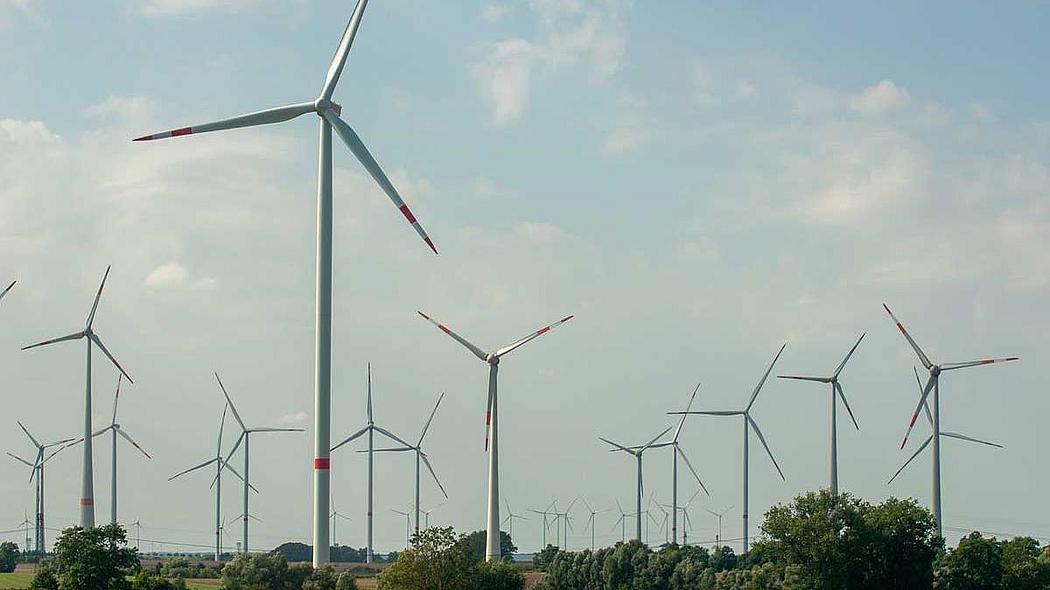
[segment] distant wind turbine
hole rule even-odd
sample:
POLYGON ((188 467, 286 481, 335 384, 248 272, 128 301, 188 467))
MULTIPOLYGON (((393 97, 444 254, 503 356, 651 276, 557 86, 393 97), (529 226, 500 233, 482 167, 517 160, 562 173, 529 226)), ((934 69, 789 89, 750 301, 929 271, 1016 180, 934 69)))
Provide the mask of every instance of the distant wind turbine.
POLYGON ((508 526, 508 533, 513 539, 513 522, 515 519, 522 520, 528 520, 526 517, 514 514, 505 495, 503 498, 507 514, 507 515, 502 522, 508 526))
POLYGON ((451 329, 419 311, 419 315, 436 326, 471 352, 481 360, 489 365, 489 374, 488 397, 486 413, 486 429, 485 447, 489 454, 488 477, 488 491, 486 545, 486 560, 501 559, 499 490, 498 441, 498 415, 497 376, 499 364, 502 357, 530 341, 575 317, 570 315, 552 324, 539 329, 508 345, 493 352, 485 352, 451 330, 451 329))
POLYGON ((373 473, 374 433, 378 432, 389 439, 406 447, 413 446, 389 431, 379 426, 375 425, 373 417, 372 388, 370 364, 367 365, 367 422, 365 426, 330 449, 333 451, 355 440, 364 434, 368 434, 368 445, 367 449, 368 463, 367 494, 368 498, 367 509, 367 534, 366 563, 373 563, 373 473))
POLYGON ((774 358, 769 367, 755 387, 747 405, 743 410, 709 411, 668 412, 672 414, 705 415, 714 416, 741 416, 744 428, 743 437, 743 533, 742 545, 744 554, 748 551, 748 520, 749 438, 752 428, 763 446, 782 480, 786 480, 769 447, 762 432, 750 413, 761 389, 786 346, 785 343, 774 358))
POLYGON ((337 510, 333 501, 331 505, 332 507, 330 515, 331 520, 332 542, 333 546, 337 546, 336 528, 337 520, 340 518, 349 521, 353 520, 348 516, 344 515, 337 510))
POLYGON ((612 441, 603 437, 599 437, 600 440, 614 447, 611 451, 623 451, 635 457, 637 466, 636 487, 636 512, 634 515, 636 518, 636 539, 642 541, 642 499, 644 494, 642 460, 644 452, 653 446, 657 440, 669 432, 673 428, 669 427, 662 432, 647 443, 636 447, 628 447, 612 441))
POLYGON ((547 545, 546 535, 549 528, 548 517, 554 515, 555 513, 550 511, 555 507, 556 500, 552 500, 550 504, 542 511, 530 508, 528 509, 529 511, 542 516, 542 543, 544 549, 547 545))
POLYGON ((333 205, 332 182, 332 128, 428 246, 437 254, 435 246, 389 179, 353 128, 340 118, 342 108, 331 100, 359 27, 368 1, 358 0, 329 67, 319 96, 312 101, 269 109, 218 121, 142 136, 133 141, 144 141, 284 122, 309 113, 314 113, 320 117, 317 235, 316 317, 314 464, 313 566, 317 567, 329 561, 330 544, 328 522, 330 492, 331 360, 332 306, 332 237, 333 205))
POLYGON ((845 408, 858 431, 859 426, 847 400, 838 378, 847 363, 865 336, 863 333, 846 355, 830 377, 799 376, 777 375, 782 379, 807 381, 828 384, 832 385, 830 399, 831 403, 830 414, 831 425, 830 438, 830 487, 832 495, 837 496, 839 488, 838 481, 837 422, 837 399, 841 398, 845 408))
POLYGON ((110 431, 112 436, 111 483, 111 523, 116 524, 117 520, 117 490, 118 486, 117 475, 117 439, 118 435, 130 443, 148 459, 152 458, 132 437, 125 432, 117 421, 117 412, 121 383, 123 375, 118 376, 118 382, 114 398, 113 411, 111 424, 95 432, 92 436, 99 436, 110 431))
POLYGON ((584 504, 587 508, 589 515, 587 522, 585 526, 585 531, 590 527, 591 535, 591 550, 595 551, 595 537, 596 515, 609 511, 610 509, 595 510, 584 498, 583 500, 584 504))
POLYGON ((411 524, 410 522, 411 516, 409 512, 407 512, 395 509, 391 509, 391 511, 397 514, 402 515, 406 517, 406 548, 411 545, 411 524))
POLYGON ((612 525, 614 530, 616 526, 620 526, 621 530, 621 542, 625 542, 625 531, 626 521, 628 517, 634 516, 634 514, 625 513, 618 499, 616 499, 617 509, 619 513, 619 517, 617 521, 612 525))
POLYGON ((941 481, 940 439, 942 433, 940 429, 939 380, 942 371, 952 370, 1018 360, 1018 357, 999 358, 962 362, 936 364, 932 362, 917 344, 901 323, 893 314, 884 303, 885 309, 900 331, 916 353, 923 365, 929 373, 929 379, 925 385, 906 432, 901 448, 905 448, 909 435, 932 390, 932 423, 933 433, 931 438, 933 449, 933 512, 937 527, 937 534, 942 536, 941 481))
POLYGON ((733 509, 733 506, 729 506, 720 512, 716 512, 705 508, 704 510, 718 519, 718 526, 716 538, 716 548, 721 548, 722 530, 722 523, 723 517, 728 511, 733 509))
POLYGON ((38 553, 44 555, 45 543, 45 507, 44 484, 44 464, 53 457, 68 446, 75 439, 71 438, 52 442, 40 443, 19 420, 17 423, 36 449, 35 459, 31 462, 9 452, 8 456, 31 468, 30 482, 35 479, 35 505, 36 509, 35 524, 35 543, 38 553), (58 446, 58 448, 48 454, 47 450, 58 446))
POLYGON ((95 523, 93 484, 92 407, 91 391, 92 387, 92 344, 96 344, 104 354, 129 381, 133 383, 131 378, 105 346, 101 339, 93 329, 93 323, 103 289, 110 270, 108 265, 87 319, 85 328, 76 333, 26 346, 21 349, 26 350, 65 341, 84 339, 87 347, 86 362, 86 382, 84 426, 83 470, 80 503, 80 526, 86 529, 94 527, 95 523))
POLYGON ((215 377, 229 407, 242 432, 236 442, 227 455, 225 460, 226 464, 242 443, 244 447, 243 454, 244 461, 243 466, 243 500, 242 529, 242 553, 249 553, 249 524, 250 514, 249 510, 250 460, 250 435, 254 433, 303 432, 303 428, 255 427, 249 427, 245 425, 222 382, 217 372, 214 372, 215 377))

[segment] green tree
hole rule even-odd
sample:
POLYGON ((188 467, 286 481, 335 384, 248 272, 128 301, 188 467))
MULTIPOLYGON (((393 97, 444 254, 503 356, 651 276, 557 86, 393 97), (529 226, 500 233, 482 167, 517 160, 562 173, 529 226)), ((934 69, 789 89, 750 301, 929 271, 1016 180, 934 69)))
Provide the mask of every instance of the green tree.
POLYGON ((1002 543, 1003 583, 1003 587, 1012 590, 1034 590, 1050 588, 1050 562, 1041 558, 1041 552, 1038 542, 1029 537, 1019 537, 1002 543))
POLYGON ((7 573, 14 572, 18 558, 19 550, 18 545, 12 542, 4 542, 0 544, 0 572, 7 573))
POLYGON ((533 563, 536 568, 541 571, 546 571, 549 565, 553 560, 559 551, 559 548, 553 545, 549 544, 540 551, 534 554, 533 559, 533 563))
POLYGON ((187 587, 184 580, 180 579, 173 581, 157 576, 146 571, 139 571, 131 581, 131 590, 186 590, 187 587))
POLYGON ((289 583, 289 566, 283 555, 274 553, 270 554, 239 554, 222 568, 222 581, 224 590, 298 590, 302 584, 302 579, 297 586, 289 583))
POLYGON ((127 547, 126 532, 120 525, 110 524, 87 529, 75 527, 64 530, 55 543, 54 556, 49 565, 41 570, 34 579, 33 588, 56 588, 60 590, 128 590, 130 586, 126 576, 139 568, 137 550, 127 547))
MULTIPOLYGON (((485 555, 487 539, 487 531, 476 531, 463 536, 458 541, 474 560, 479 562, 485 560, 485 555)), ((510 560, 517 551, 517 547, 513 545, 510 535, 504 531, 500 531, 501 553, 502 560, 510 560)))
POLYGON ((934 587, 940 590, 997 590, 1003 588, 1003 555, 1002 546, 993 538, 985 538, 978 532, 974 532, 960 540, 959 545, 948 553, 940 560, 936 573, 934 587))
POLYGON ((378 586, 379 590, 520 590, 525 582, 522 575, 510 565, 502 562, 492 563, 478 561, 473 553, 469 534, 457 538, 452 527, 440 528, 431 528, 414 535, 411 540, 411 547, 399 554, 395 563, 379 575, 378 586))

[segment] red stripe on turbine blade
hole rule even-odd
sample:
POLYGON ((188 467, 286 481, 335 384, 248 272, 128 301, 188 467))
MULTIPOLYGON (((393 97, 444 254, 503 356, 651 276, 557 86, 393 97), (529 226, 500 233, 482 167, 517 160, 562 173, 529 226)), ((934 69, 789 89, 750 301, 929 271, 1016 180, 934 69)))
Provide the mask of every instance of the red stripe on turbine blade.
POLYGON ((913 415, 913 417, 910 422, 909 427, 909 428, 914 427, 914 425, 917 419, 918 415, 918 413, 917 413, 913 415))
POLYGON ((550 331, 551 327, 545 327, 537 331, 535 335, 538 336, 550 331))
POLYGON ((403 204, 400 208, 400 210, 408 221, 409 223, 414 224, 416 223, 416 219, 410 210, 407 204, 403 204))
POLYGON ((330 470, 330 458, 315 458, 314 463, 314 470, 330 470))
POLYGON ((491 422, 491 411, 487 411, 486 414, 486 426, 489 426, 491 422))
POLYGON ((448 334, 451 334, 450 330, 446 326, 439 324, 439 326, 438 327, 443 331, 448 334))
POLYGON ((81 498, 80 501, 80 505, 83 506, 93 506, 93 498, 81 498))
POLYGON ((427 238, 424 238, 425 243, 430 247, 435 254, 439 254, 435 246, 432 241, 429 237, 425 237, 427 238))
POLYGON ((184 128, 176 129, 171 132, 171 136, 174 137, 188 135, 192 133, 192 127, 186 127, 184 128))
POLYGON ((331 103, 332 105, 332 109, 335 113, 337 115, 341 115, 342 110, 342 106, 336 103, 331 103))
POLYGON ((133 142, 146 141, 153 140, 155 136, 151 135, 148 135, 144 136, 133 139, 133 142))

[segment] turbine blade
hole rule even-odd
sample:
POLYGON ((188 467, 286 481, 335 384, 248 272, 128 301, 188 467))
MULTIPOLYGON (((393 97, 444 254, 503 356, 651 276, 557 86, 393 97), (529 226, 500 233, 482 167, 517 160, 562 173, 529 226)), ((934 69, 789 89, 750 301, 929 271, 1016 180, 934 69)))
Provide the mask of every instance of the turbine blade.
POLYGON ((900 321, 895 316, 885 303, 883 305, 885 309, 897 326, 900 331, 914 350, 922 363, 926 369, 930 369, 933 365, 926 355, 916 343, 900 321))
POLYGON ((922 392, 920 399, 911 419, 900 449, 905 447, 909 436, 919 415, 921 408, 925 405, 927 397, 937 381, 937 377, 935 374, 931 373, 928 381, 922 392))
POLYGON ((932 440, 933 436, 932 433, 925 441, 895 473, 888 481, 887 486, 894 481, 903 470, 924 450, 925 450, 932 440))
POLYGON ((228 402, 223 409, 217 441, 217 456, 221 456, 221 448, 222 438, 224 430, 225 420, 229 406, 228 402))
POLYGON ((35 468, 37 466, 24 459, 9 452, 5 453, 12 458, 18 461, 31 468, 35 468))
POLYGON ((302 428, 267 427, 256 427, 247 429, 247 432, 252 433, 265 433, 288 432, 303 432, 306 430, 302 428))
POLYGON ((328 70, 321 93, 321 98, 325 100, 331 99, 346 61, 367 4, 367 0, 359 0, 350 18, 342 36, 338 47, 328 70))
POLYGON ((840 384, 836 380, 834 383, 834 387, 838 394, 854 424, 856 429, 859 431, 859 425, 850 407, 843 390, 840 384))
POLYGON ((234 405, 217 372, 213 373, 232 412, 236 420, 241 427, 242 431, 247 429, 244 423, 234 405))
POLYGON ((52 339, 22 347, 22 350, 26 350, 65 341, 76 340, 84 337, 85 333, 82 331, 72 334, 52 339))
POLYGON ((961 434, 953 432, 942 431, 941 434, 943 436, 980 444, 1000 448, 1004 448, 1002 444, 978 439, 961 434))
POLYGON ((369 424, 374 424, 372 391, 372 384, 370 366, 370 361, 367 365, 367 419, 369 424))
POLYGON ((632 450, 624 446, 602 437, 597 437, 602 441, 617 448, 616 450, 621 450, 629 453, 633 455, 636 453, 632 450))
POLYGON ((236 441, 234 445, 225 457, 224 462, 228 463, 230 459, 239 447, 244 440, 247 435, 245 432, 242 432, 236 441))
POLYGON ((17 423, 33 444, 37 449, 40 449, 42 445, 33 437, 25 426, 18 420, 17 423))
POLYGON ((438 400, 433 409, 421 432, 416 446, 420 447, 426 434, 439 406, 445 394, 441 393, 438 400))
MULTIPOLYGON (((683 414, 678 426, 672 439, 672 441, 677 442, 685 422, 688 414, 683 414)), ((699 381, 697 385, 692 393, 685 412, 689 412, 701 385, 699 381)))
POLYGON ((168 481, 171 481, 181 476, 210 465, 215 462, 221 460, 217 458, 212 458, 200 464, 180 472, 168 478, 168 481))
POLYGON ((764 436, 756 422, 752 419, 750 415, 747 415, 746 418, 755 431, 755 432, 771 460, 776 468, 782 479, 786 481, 786 478, 774 457, 766 441, 764 436))
POLYGON ((956 363, 946 363, 940 366, 942 370, 951 370, 976 366, 980 366, 998 363, 1014 361, 1019 360, 1019 357, 1007 357, 1005 358, 986 359, 956 363))
POLYGON ((867 333, 862 333, 862 334, 837 368, 833 375, 836 379, 842 371, 846 364, 853 354, 867 333))
POLYGON ((330 453, 341 447, 351 442, 359 437, 368 431, 370 427, 366 426, 344 440, 330 449, 330 453))
POLYGON ((489 438, 491 431, 492 405, 497 392, 497 369, 498 365, 494 364, 490 364, 489 373, 489 382, 487 390, 487 403, 485 415, 485 426, 484 449, 486 453, 489 449, 489 438))
POLYGON ((0 300, 2 300, 7 294, 15 285, 17 281, 13 281, 1 292, 0 293, 0 300))
POLYGON ((323 110, 321 114, 332 126, 343 141, 365 168, 423 240, 432 250, 437 255, 437 251, 432 241, 403 200, 384 172, 354 130, 331 110, 323 110))
POLYGON ((301 103, 268 109, 217 121, 156 133, 136 138, 132 141, 147 141, 224 130, 278 123, 290 120, 304 114, 317 111, 314 103, 301 103))
POLYGON ((443 324, 433 319, 421 311, 416 311, 419 315, 437 327, 469 350, 482 361, 488 361, 488 355, 476 346, 454 332, 449 328, 443 324))
POLYGON ((375 430, 379 432, 398 443, 402 444, 402 445, 411 447, 412 445, 404 440, 385 429, 374 425, 375 430))
MULTIPOLYGON (((373 449, 372 452, 402 452, 415 451, 419 449, 413 447, 393 447, 391 448, 387 448, 373 449)), ((358 449, 353 452, 360 454, 363 453, 369 453, 368 449, 358 449)))
POLYGON ((669 427, 666 429, 651 440, 640 448, 637 453, 643 452, 649 448, 660 438, 669 432, 674 427, 669 427))
POLYGON ((769 367, 755 388, 745 411, 750 411, 760 391, 767 379, 777 361, 786 347, 786 342, 778 352, 771 363, 769 367))
MULTIPOLYGON (((684 451, 680 447, 676 446, 674 448, 684 461, 690 471, 694 476, 703 491, 709 496, 711 495, 708 490, 689 460, 684 451)), ((697 495, 695 493, 693 497, 697 495)))
MULTIPOLYGON (((929 425, 932 427, 933 425, 933 421, 932 414, 929 408, 928 404, 923 403, 923 409, 928 420, 929 425)), ((923 391, 923 385, 916 369, 913 365, 913 369, 917 383, 917 387, 921 398, 923 391)))
POLYGON ((86 327, 89 328, 92 326, 93 320, 97 310, 102 292, 107 278, 111 268, 111 266, 107 266, 104 276, 101 282, 88 317, 86 323, 86 327))
POLYGON ((680 415, 684 414, 693 415, 724 416, 735 416, 742 415, 746 412, 740 411, 691 411, 689 412, 674 411, 666 413, 670 415, 680 415))
POLYGON ((122 384, 123 373, 118 373, 118 382, 114 398, 113 411, 112 415, 111 424, 112 425, 116 423, 117 412, 120 390, 121 382, 122 384))
POLYGON ((133 379, 128 374, 120 364, 105 346, 100 338, 96 333, 92 332, 90 335, 91 340, 97 345, 104 354, 129 381, 130 383, 134 383, 133 379))
MULTIPOLYGON (((236 469, 229 464, 230 463, 223 462, 223 468, 229 471, 234 474, 237 478, 243 482, 245 482, 244 478, 239 474, 236 469)), ((248 483, 248 487, 257 494, 261 492, 250 483, 248 483)), ((220 458, 216 460, 222 461, 220 458)))
POLYGON ((118 429, 117 433, 131 444, 150 460, 152 457, 134 440, 122 429, 118 429))
POLYGON ((498 350, 495 354, 498 358, 507 354, 528 342, 548 332, 554 328, 569 321, 575 317, 573 315, 569 315, 554 323, 543 327, 516 341, 498 350))
POLYGON ((778 375, 777 378, 782 379, 797 380, 814 382, 823 383, 827 383, 831 381, 831 378, 823 377, 796 376, 790 375, 778 375))
POLYGON ((437 476, 427 456, 427 455, 421 453, 421 458, 434 480, 437 484, 447 500, 448 496, 447 492, 437 476))

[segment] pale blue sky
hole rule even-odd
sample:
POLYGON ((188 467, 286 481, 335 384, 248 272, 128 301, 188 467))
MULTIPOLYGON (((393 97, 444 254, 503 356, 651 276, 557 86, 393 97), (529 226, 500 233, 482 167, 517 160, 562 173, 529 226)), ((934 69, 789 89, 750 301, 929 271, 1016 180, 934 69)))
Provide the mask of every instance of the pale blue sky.
MULTIPOLYGON (((945 517, 948 525, 1050 536, 1044 460, 1050 280, 1050 91, 1045 4, 927 3, 788 5, 783 3, 578 1, 464 2, 372 0, 335 98, 391 177, 443 253, 435 260, 343 149, 336 152, 336 437, 363 421, 364 363, 375 363, 378 419, 401 432, 416 432, 440 390, 448 393, 431 433, 435 464, 452 497, 431 519, 465 530, 482 528, 484 367, 414 315, 421 308, 485 345, 498 345, 571 312, 578 318, 508 359, 503 371, 504 492, 518 511, 582 494, 601 507, 631 498, 633 471, 625 458, 606 454, 597 435, 635 443, 656 434, 699 379, 701 407, 739 406, 781 342, 788 341, 779 371, 829 371, 861 331, 869 334, 843 381, 863 430, 840 432, 841 485, 871 499, 900 494, 928 501, 928 457, 889 487, 884 482, 908 454, 896 450, 914 402, 910 351, 879 306, 887 301, 936 360, 1019 354, 1021 363, 952 374, 943 384, 944 421, 954 430, 1005 443, 1002 452, 945 443, 945 517)), ((99 330, 139 383, 124 396, 125 425, 157 458, 147 464, 123 450, 122 518, 150 523, 142 535, 207 544, 211 522, 205 477, 168 484, 165 477, 206 456, 221 404, 210 375, 217 368, 250 420, 304 423, 312 407, 313 262, 316 122, 308 117, 278 126, 138 145, 130 137, 315 97, 352 3, 308 0, 157 0, 63 3, 52 0, 0 0, 0 276, 22 281, 0 310, 0 370, 11 401, 0 447, 27 453, 14 419, 63 433, 78 429, 83 362, 78 349, 18 352, 19 345, 77 328, 106 263, 115 265, 99 317, 99 330)), ((755 410, 789 479, 783 485, 762 456, 752 454, 752 515, 826 481, 826 396, 794 384, 771 381, 755 410)), ((309 536, 309 437, 257 443, 258 547, 309 536)), ((712 491, 711 508, 740 503, 739 431, 735 426, 698 420, 687 425, 685 445, 712 491)), ((398 548, 402 522, 388 511, 410 502, 409 458, 380 462, 378 548, 398 548)), ((363 462, 349 456, 334 459, 336 504, 356 522, 339 524, 340 542, 363 545, 363 462)), ((80 467, 75 453, 56 460, 47 492, 52 524, 72 522, 80 467)), ((0 484, 0 530, 32 506, 32 492, 14 470, 0 484)), ((666 503, 668 457, 655 455, 646 467, 647 487, 666 503)), ((99 518, 108 517, 108 448, 95 454, 99 518)), ((107 413, 114 374, 97 364, 97 420, 107 413)), ((537 523, 515 526, 519 547, 539 546, 537 523)), ((697 517, 695 539, 713 538, 713 524, 697 517)), ((425 505, 437 504, 436 488, 424 482, 425 505)), ((239 514, 239 498, 230 493, 226 511, 239 514)), ((612 542, 611 521, 598 530, 612 542)))

